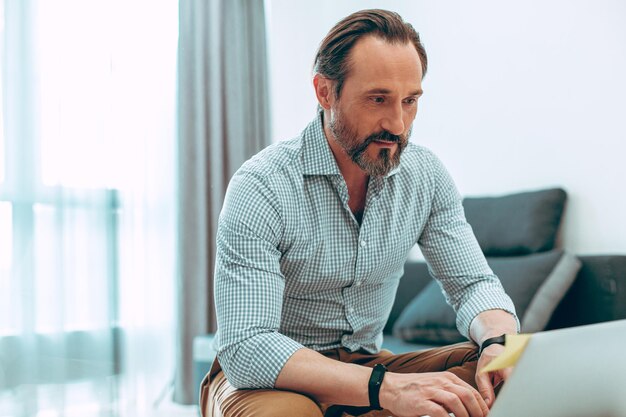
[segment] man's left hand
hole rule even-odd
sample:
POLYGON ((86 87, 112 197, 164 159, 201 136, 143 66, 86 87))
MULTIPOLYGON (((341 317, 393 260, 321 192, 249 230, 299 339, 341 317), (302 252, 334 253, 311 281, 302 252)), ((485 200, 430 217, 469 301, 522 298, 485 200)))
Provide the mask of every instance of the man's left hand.
POLYGON ((480 371, 499 355, 504 351, 504 346, 497 344, 493 344, 484 349, 478 361, 476 375, 475 379, 478 387, 478 391, 484 399, 488 407, 491 408, 495 398, 494 388, 506 380, 510 375, 512 371, 512 368, 506 368, 501 370, 490 372, 481 373, 480 371))

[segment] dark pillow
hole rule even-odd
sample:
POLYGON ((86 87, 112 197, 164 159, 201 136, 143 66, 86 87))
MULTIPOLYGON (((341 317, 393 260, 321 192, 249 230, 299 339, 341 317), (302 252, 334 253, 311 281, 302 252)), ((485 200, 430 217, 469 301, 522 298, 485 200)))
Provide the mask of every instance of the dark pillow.
POLYGON ((498 197, 464 198, 463 204, 467 221, 472 226, 474 233, 483 252, 487 256, 506 256, 530 254, 554 249, 556 236, 561 220, 566 198, 566 192, 561 189, 550 189, 538 191, 521 193, 498 197))
MULTIPOLYGON (((513 301, 523 332, 536 332, 544 329, 555 309, 573 282, 582 264, 577 258, 560 250, 554 250, 549 252, 509 258, 488 258, 488 262, 493 271, 500 279, 505 290, 513 301)), ((393 335, 410 342, 439 344, 454 343, 466 340, 456 328, 456 313, 446 302, 440 287, 436 281, 432 281, 412 300, 402 312, 393 327, 393 335)))

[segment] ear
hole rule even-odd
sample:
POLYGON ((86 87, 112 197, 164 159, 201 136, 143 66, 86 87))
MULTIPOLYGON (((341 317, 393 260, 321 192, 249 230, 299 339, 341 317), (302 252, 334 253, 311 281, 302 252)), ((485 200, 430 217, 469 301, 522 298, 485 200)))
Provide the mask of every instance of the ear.
POLYGON ((326 110, 330 109, 335 100, 334 89, 334 82, 324 77, 319 74, 316 74, 313 79, 314 88, 315 90, 316 96, 321 107, 326 110))

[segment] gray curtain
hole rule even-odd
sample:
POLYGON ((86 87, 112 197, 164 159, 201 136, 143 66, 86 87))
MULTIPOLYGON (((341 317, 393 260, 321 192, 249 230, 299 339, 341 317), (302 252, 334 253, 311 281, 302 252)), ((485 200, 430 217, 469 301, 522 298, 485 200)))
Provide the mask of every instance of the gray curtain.
POLYGON ((270 143, 265 20, 263 0, 180 0, 179 13, 180 24, 178 77, 179 189, 179 271, 177 291, 178 315, 177 367, 174 386, 174 402, 191 404, 198 388, 193 384, 193 370, 192 345, 194 336, 217 330, 213 303, 213 279, 217 220, 229 180, 242 163, 270 143))

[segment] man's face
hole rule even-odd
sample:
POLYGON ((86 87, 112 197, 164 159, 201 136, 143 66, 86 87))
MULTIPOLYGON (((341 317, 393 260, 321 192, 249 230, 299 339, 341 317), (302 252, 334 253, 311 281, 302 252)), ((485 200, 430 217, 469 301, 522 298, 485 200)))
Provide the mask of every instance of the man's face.
POLYGON ((376 176, 383 176, 399 165, 401 151, 407 146, 410 135, 410 128, 406 134, 396 135, 392 134, 385 130, 374 133, 364 138, 360 137, 355 127, 351 126, 349 118, 344 115, 338 105, 334 107, 332 116, 329 122, 329 128, 336 140, 354 163, 369 175, 376 176))
POLYGON ((350 54, 351 70, 344 83, 339 99, 335 99, 331 106, 328 127, 335 140, 356 165, 371 176, 383 176, 398 165, 402 150, 407 146, 412 124, 417 112, 417 101, 422 92, 421 86, 422 70, 418 54, 412 44, 392 44, 373 36, 367 36, 356 43, 350 54))

